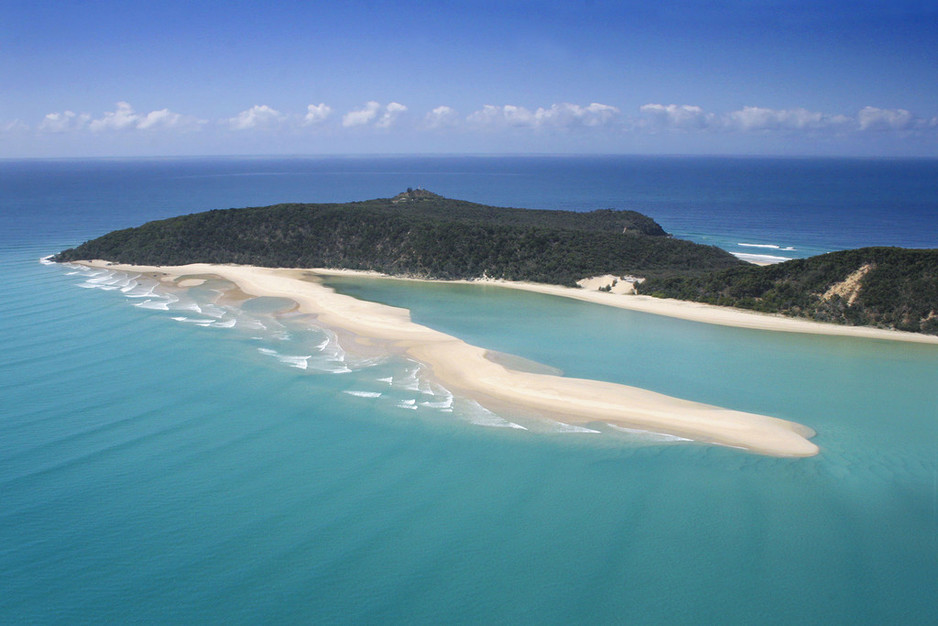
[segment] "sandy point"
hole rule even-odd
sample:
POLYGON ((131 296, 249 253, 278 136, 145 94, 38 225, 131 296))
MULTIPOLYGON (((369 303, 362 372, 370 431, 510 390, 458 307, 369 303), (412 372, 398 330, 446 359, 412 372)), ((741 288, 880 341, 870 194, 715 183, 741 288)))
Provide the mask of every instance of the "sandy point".
MULTIPOLYGON (((412 321, 408 310, 341 295, 310 277, 348 272, 295 269, 276 269, 245 266, 199 264, 171 267, 121 265, 98 261, 87 264, 119 271, 141 272, 170 277, 213 275, 228 280, 248 295, 283 297, 297 301, 300 311, 315 315, 319 324, 367 339, 381 341, 428 366, 434 378, 454 392, 481 400, 490 399, 500 404, 530 409, 544 415, 558 416, 566 422, 582 424, 600 422, 663 433, 707 443, 742 448, 755 453, 786 457, 814 456, 820 449, 809 440, 815 432, 804 425, 782 419, 707 405, 620 384, 511 369, 486 356, 486 350, 412 321)), ((532 290, 562 295, 580 290, 539 286, 532 290)))

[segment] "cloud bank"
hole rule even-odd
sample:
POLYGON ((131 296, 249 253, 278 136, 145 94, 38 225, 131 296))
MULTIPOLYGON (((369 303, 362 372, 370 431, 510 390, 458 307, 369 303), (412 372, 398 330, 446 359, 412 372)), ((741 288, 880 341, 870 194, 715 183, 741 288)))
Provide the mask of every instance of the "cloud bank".
POLYGON ((486 105, 481 109, 470 114, 465 120, 472 126, 487 128, 521 127, 534 128, 569 128, 578 126, 593 127, 609 125, 615 121, 621 112, 616 107, 598 103, 593 103, 585 107, 575 104, 563 103, 551 105, 549 108, 539 107, 533 111, 521 106, 509 105, 486 105))
POLYGON ((256 105, 248 109, 243 111, 234 117, 228 119, 228 125, 232 130, 239 131, 258 129, 271 129, 277 127, 285 120, 285 116, 280 112, 266 105, 256 105))
POLYGON ((795 132, 814 133, 824 132, 841 133, 864 133, 874 131, 906 131, 925 130, 935 127, 932 120, 917 117, 905 109, 885 109, 869 106, 863 108, 853 117, 841 114, 829 114, 800 108, 792 109, 774 109, 747 105, 741 109, 723 114, 706 112, 700 106, 650 103, 639 108, 644 118, 638 121, 638 126, 648 131, 689 131, 735 133, 795 132))
POLYGON ((378 101, 369 101, 364 107, 344 114, 342 120, 342 125, 347 128, 372 125, 378 128, 390 128, 408 108, 404 105, 394 101, 383 107, 378 101))
POLYGON ((580 104, 565 102, 533 107, 516 104, 487 104, 465 114, 445 103, 415 115, 407 105, 394 101, 385 104, 372 100, 339 114, 325 102, 307 104, 305 110, 287 113, 267 104, 256 104, 230 116, 210 121, 164 108, 140 113, 127 101, 117 102, 113 109, 97 114, 67 110, 49 113, 37 121, 0 120, 0 137, 23 143, 46 135, 45 146, 55 146, 56 138, 82 135, 88 138, 120 135, 129 143, 136 133, 167 138, 161 145, 171 146, 174 135, 202 130, 215 140, 226 141, 225 136, 251 142, 237 145, 261 146, 265 136, 275 134, 281 138, 295 137, 298 143, 314 136, 336 139, 345 136, 361 141, 389 135, 410 140, 414 146, 423 141, 478 137, 476 145, 497 146, 500 136, 516 140, 529 136, 550 147, 550 141, 580 141, 580 145, 602 145, 604 149, 628 150, 631 145, 655 146, 654 141, 666 135, 674 137, 697 137, 698 144, 707 137, 750 139, 771 149, 774 136, 779 138, 777 146, 794 145, 789 142, 800 137, 811 140, 823 138, 826 146, 863 144, 875 147, 879 141, 916 142, 930 153, 938 153, 938 116, 921 117, 906 109, 865 106, 851 114, 814 111, 803 107, 777 109, 752 105, 725 112, 709 111, 695 104, 646 103, 630 113, 610 104, 596 102, 580 104))

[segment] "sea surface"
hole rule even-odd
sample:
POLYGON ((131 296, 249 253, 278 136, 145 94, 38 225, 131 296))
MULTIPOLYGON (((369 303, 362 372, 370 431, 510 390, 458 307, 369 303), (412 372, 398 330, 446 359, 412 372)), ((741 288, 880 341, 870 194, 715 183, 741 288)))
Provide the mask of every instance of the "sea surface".
POLYGON ((750 259, 777 260, 869 245, 938 248, 938 160, 627 157, 466 157, 296 158, 0 161, 0 623, 686 623, 935 623, 938 611, 938 346, 763 332, 704 325, 495 287, 344 278, 328 281, 344 294, 410 308, 415 321, 507 355, 519 367, 625 383, 689 399, 798 421, 816 429, 820 455, 806 459, 777 459, 599 424, 574 427, 519 413, 497 414, 430 382, 414 361, 356 352, 280 299, 226 300, 222 281, 169 291, 145 277, 43 263, 42 257, 115 229, 194 211, 298 201, 346 201, 392 196, 409 187, 494 205, 579 210, 627 208, 649 214, 676 236, 713 244, 750 259))

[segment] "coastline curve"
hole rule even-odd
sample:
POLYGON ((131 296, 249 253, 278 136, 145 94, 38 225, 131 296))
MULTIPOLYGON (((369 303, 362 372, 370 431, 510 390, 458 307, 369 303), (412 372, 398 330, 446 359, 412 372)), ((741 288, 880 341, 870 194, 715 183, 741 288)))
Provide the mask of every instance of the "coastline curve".
POLYGON ((94 261, 81 264, 118 271, 148 273, 176 279, 190 275, 215 275, 233 283, 245 294, 286 298, 296 301, 300 311, 313 315, 326 327, 384 343, 397 351, 426 365, 435 379, 456 393, 500 405, 521 407, 576 424, 603 422, 622 427, 643 429, 712 444, 741 448, 754 453, 783 457, 806 457, 818 454, 819 447, 808 439, 816 433, 807 426, 778 418, 717 407, 616 383, 513 370, 487 357, 485 349, 413 322, 407 309, 361 300, 339 293, 309 278, 330 272, 304 269, 277 269, 248 266, 197 264, 178 266, 135 266, 94 261))

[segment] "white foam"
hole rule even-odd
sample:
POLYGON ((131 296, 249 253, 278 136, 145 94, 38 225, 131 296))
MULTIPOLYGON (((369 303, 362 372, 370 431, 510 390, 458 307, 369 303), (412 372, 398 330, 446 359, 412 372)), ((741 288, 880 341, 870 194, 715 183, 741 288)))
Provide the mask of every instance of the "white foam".
POLYGON ((460 412, 460 415, 475 425, 487 427, 508 428, 527 430, 525 427, 505 419, 493 412, 487 409, 475 401, 469 400, 460 412))
POLYGON ((226 310, 220 307, 216 306, 212 304, 201 305, 201 314, 217 318, 221 318, 228 314, 226 310))
POLYGON ((615 430, 633 435, 642 440, 658 442, 684 442, 693 440, 674 435, 620 426, 613 424, 606 424, 611 428, 615 430))
POLYGON ((325 356, 333 360, 344 362, 346 354, 344 350, 339 344, 337 336, 333 333, 325 330, 326 338, 323 343, 319 344, 318 350, 325 356))
POLYGON ((742 253, 731 253, 742 260, 757 263, 764 263, 773 264, 792 260, 791 258, 771 255, 766 255, 742 253))
POLYGON ((54 255, 47 255, 47 256, 40 258, 39 262, 44 265, 55 265, 55 263, 51 260, 54 255))
POLYGON ((211 319, 193 318, 182 316, 172 317, 173 320, 185 323, 189 323, 201 326, 209 326, 214 324, 215 320, 211 319))
POLYGON ((168 303, 166 301, 148 300, 135 304, 134 306, 147 309, 168 311, 169 309, 168 303))
POLYGON ((420 382, 419 378, 420 366, 408 371, 401 379, 399 379, 397 384, 407 390, 414 391, 420 391, 420 382))
POLYGON ((408 400, 402 400, 396 405, 400 408, 410 409, 413 410, 417 410, 418 408, 416 405, 416 399, 412 399, 408 400))
POLYGON ((308 360, 311 358, 310 355, 304 356, 298 356, 280 355, 276 358, 281 362, 293 367, 304 370, 308 369, 308 360))
POLYGON ((353 390, 344 390, 343 393, 354 396, 366 398, 377 398, 382 396, 382 393, 378 392, 361 391, 353 390))
POLYGON ((89 278, 85 281, 90 284, 109 284, 114 277, 114 273, 109 271, 106 271, 96 274, 89 278))
POLYGON ((387 377, 385 378, 378 378, 377 381, 386 383, 389 385, 393 385, 393 377, 387 377))
POLYGON ((126 297, 131 298, 135 298, 154 297, 154 290, 157 284, 153 283, 148 284, 138 283, 133 289, 122 289, 126 297))
POLYGON ((134 276, 126 275, 119 275, 115 281, 112 284, 123 291, 131 289, 137 285, 137 280, 141 275, 138 274, 134 276))
POLYGON ((314 348, 317 351, 323 351, 329 343, 330 342, 329 338, 326 338, 314 348))
POLYGON ((214 327, 223 328, 233 328, 237 324, 237 320, 235 318, 231 318, 224 321, 215 321, 213 324, 214 327))
POLYGON ((350 366, 357 370, 359 370, 377 366, 384 363, 388 360, 388 357, 374 357, 370 358, 356 358, 351 362, 350 366))
POLYGON ((446 389, 438 385, 428 383, 429 391, 420 390, 426 395, 431 395, 434 397, 442 397, 443 399, 439 401, 425 401, 420 403, 421 406, 438 409, 445 411, 451 411, 453 406, 454 398, 453 394, 446 389))
POLYGON ((559 422, 555 422, 551 428, 551 432, 560 433, 571 433, 596 434, 600 434, 600 431, 595 430, 580 426, 559 422))
POLYGON ((452 410, 453 402, 453 398, 451 397, 446 400, 438 402, 421 402, 420 405, 429 408, 433 408, 442 410, 448 412, 452 410))
POLYGON ((312 355, 301 356, 285 355, 278 352, 278 351, 267 348, 258 348, 258 352, 275 358, 280 362, 299 369, 308 369, 308 362, 312 355))
POLYGON ((768 249, 791 251, 795 250, 795 248, 791 246, 785 247, 775 244, 766 244, 744 243, 741 242, 736 244, 743 247, 761 248, 768 249))

